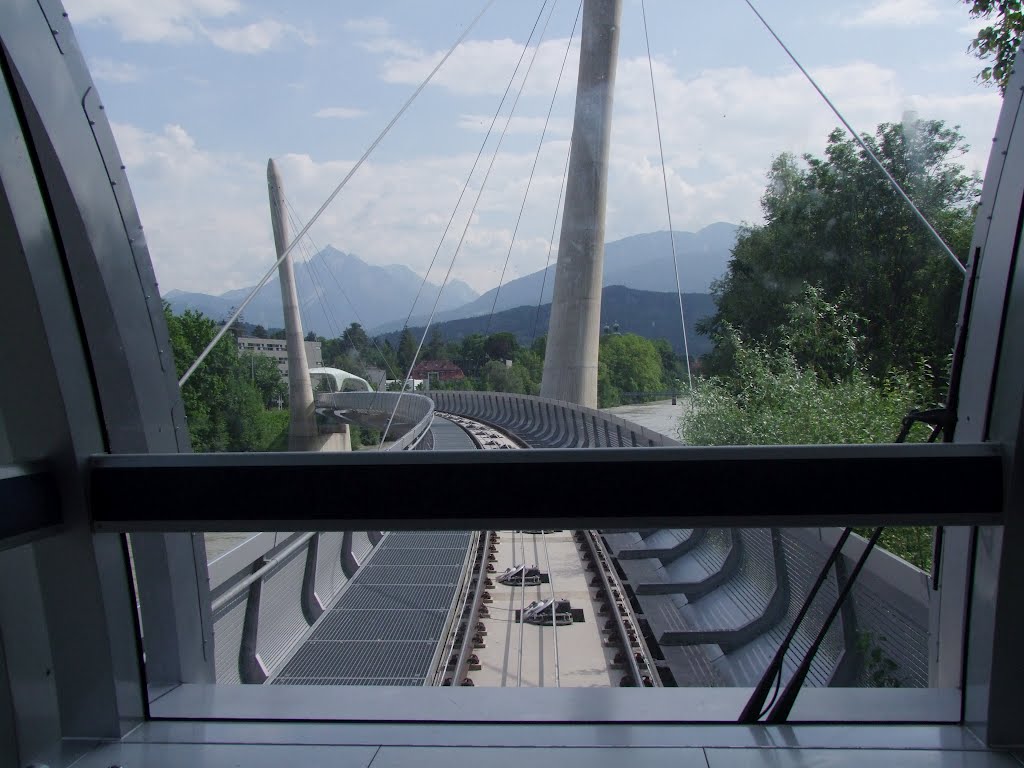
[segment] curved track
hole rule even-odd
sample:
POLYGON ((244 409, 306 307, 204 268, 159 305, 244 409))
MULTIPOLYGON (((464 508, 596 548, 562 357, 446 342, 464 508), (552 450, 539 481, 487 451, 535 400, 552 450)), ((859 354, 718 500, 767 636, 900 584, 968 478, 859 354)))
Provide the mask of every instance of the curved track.
MULTIPOLYGON (((434 674, 433 684, 505 687, 604 687, 624 685, 661 685, 654 664, 636 627, 617 575, 595 531, 565 531, 506 530, 481 533, 474 543, 466 574, 445 648, 438 658, 448 662, 434 674), (551 626, 520 622, 519 617, 533 601, 568 598, 575 614, 573 623, 551 626), (496 578, 506 567, 522 564, 538 567, 543 575, 540 584, 501 585, 496 578)), ((527 447, 494 425, 458 415, 438 411, 434 416, 461 426, 480 450, 507 450, 527 447)))

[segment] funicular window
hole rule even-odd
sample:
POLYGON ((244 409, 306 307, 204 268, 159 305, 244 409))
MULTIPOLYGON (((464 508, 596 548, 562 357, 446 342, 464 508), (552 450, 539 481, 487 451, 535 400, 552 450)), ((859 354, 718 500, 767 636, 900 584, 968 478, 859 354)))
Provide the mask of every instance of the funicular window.
MULTIPOLYGON (((593 403, 576 405, 541 389, 546 363, 558 356, 544 333, 552 314, 558 219, 531 220, 504 245, 515 256, 530 237, 545 243, 511 270, 533 278, 532 294, 503 318, 498 296, 476 332, 381 325, 424 310, 417 303, 385 316, 380 292, 326 292, 354 259, 327 244, 352 241, 384 264, 386 239, 369 240, 355 218, 315 225, 291 255, 302 330, 323 337, 324 362, 361 378, 312 374, 307 410, 332 427, 313 437, 294 428, 289 410, 303 392, 286 393, 231 365, 198 370, 183 386, 186 407, 195 408, 194 392, 227 392, 205 421, 190 412, 193 446, 207 452, 275 452, 252 505, 218 499, 218 524, 195 525, 213 551, 220 528, 236 523, 255 534, 222 555, 208 596, 218 682, 305 685, 485 684, 503 631, 521 638, 514 672, 508 667, 496 678, 546 686, 573 680, 571 663, 604 659, 607 685, 746 688, 761 682, 804 605, 811 625, 789 639, 792 651, 777 669, 782 683, 792 680, 820 625, 854 573, 878 522, 924 523, 885 529, 809 665, 806 687, 955 688, 960 656, 955 649, 936 662, 934 524, 949 508, 928 517, 885 500, 874 518, 862 510, 848 519, 864 526, 845 536, 838 489, 801 476, 735 508, 714 499, 766 480, 753 464, 716 484, 636 486, 634 466, 614 461, 575 476, 591 507, 568 500, 564 507, 585 520, 543 519, 553 508, 525 494, 558 483, 556 465, 574 458, 537 449, 651 449, 649 462, 677 447, 830 445, 894 442, 907 412, 943 403, 977 187, 969 160, 957 163, 964 139, 941 116, 886 113, 886 122, 863 122, 882 164, 921 200, 953 252, 952 261, 875 169, 869 152, 840 132, 811 95, 793 108, 801 128, 784 132, 752 108, 702 114, 702 136, 721 140, 740 153, 725 161, 711 151, 694 171, 681 159, 645 150, 644 163, 671 169, 632 189, 629 174, 612 161, 608 234, 604 265, 607 281, 643 273, 642 281, 606 287, 593 360, 593 403), (446 447, 468 451, 427 478, 384 465, 373 481, 357 472, 375 449, 415 450, 393 464, 418 467, 421 453, 446 447), (494 455, 536 451, 552 464, 531 463, 531 474, 465 491, 464 476, 494 461, 494 455), (352 449, 334 475, 287 475, 288 459, 275 455, 302 442, 307 451, 352 449), (661 206, 641 202, 677 173, 679 183, 668 189, 669 215, 702 200, 743 200, 745 207, 698 206, 684 225, 695 231, 666 236, 661 206), (390 381, 403 382, 426 358, 437 363, 425 392, 372 393, 363 379, 375 367, 390 381), (482 529, 501 496, 521 503, 489 530, 431 530, 431 521, 456 516, 482 529), (630 523, 656 494, 668 496, 671 512, 641 526, 630 523), (818 500, 803 519, 770 517, 803 493, 818 500), (524 622, 528 605, 549 600, 554 626, 524 622), (426 530, 374 527, 374 519, 417 519, 426 530), (687 520, 696 498, 720 519, 687 520), (536 651, 554 681, 526 671, 536 651), (523 580, 499 586, 501 570, 520 567, 523 580), (290 504, 291 483, 305 487, 308 504, 290 504), (363 520, 361 530, 341 530, 338 517, 363 520), (251 513, 262 504, 275 511, 273 518, 251 513), (841 538, 844 554, 829 559, 841 538)), ((616 120, 643 129, 665 128, 666 145, 682 146, 679 89, 710 83, 689 68, 660 70, 642 54, 639 19, 624 29, 616 120), (664 112, 656 125, 638 101, 637 71, 654 79, 664 112)), ((545 213, 558 212, 570 149, 566 129, 530 145, 528 159, 540 158, 545 213)), ((562 30, 559 42, 516 33, 525 68, 536 50, 557 64, 577 56, 575 9, 544 7, 539 18, 562 30)), ((299 210, 316 210, 313 192, 297 158, 280 161, 290 190, 274 222, 303 232, 299 210)), ((443 222, 465 179, 452 170, 419 171, 453 192, 435 211, 393 189, 400 210, 443 222)), ((432 51, 441 32, 413 24, 423 10, 386 22, 432 51)), ((566 73, 547 95, 569 122, 573 77, 566 73)), ((788 76, 769 70, 752 77, 743 93, 776 92, 788 76)), ((479 215, 490 232, 514 228, 512 219, 482 206, 479 215)), ((431 112, 420 133, 448 136, 452 126, 431 112)), ((139 204, 159 200, 157 185, 140 172, 139 204)), ((327 119, 359 119, 361 109, 319 108, 327 119)), ((409 155, 387 169, 416 176, 420 158, 409 155)), ((724 83, 735 62, 720 56, 711 82, 724 83)), ((111 110, 129 113, 131 101, 112 85, 111 110)), ((217 331, 213 318, 191 341, 201 348, 217 331)), ((546 106, 527 88, 523 104, 542 114, 546 106)), ((458 92, 453 82, 441 80, 423 93, 458 92)), ((476 141, 480 119, 456 123, 476 141)), ((276 303, 277 277, 258 299, 276 303)), ((151 150, 158 137, 125 132, 151 150)), ((927 441, 928 426, 916 425, 908 439, 927 441)), ((755 454, 774 461, 788 454, 781 448, 755 454)), ((492 286, 478 279, 467 304, 492 286)), ((184 328, 172 313, 172 338, 184 328)), ((920 454, 893 449, 910 463, 920 454)), ((752 61, 768 52, 751 45, 752 61)), ((866 458, 851 451, 848 467, 866 458)))

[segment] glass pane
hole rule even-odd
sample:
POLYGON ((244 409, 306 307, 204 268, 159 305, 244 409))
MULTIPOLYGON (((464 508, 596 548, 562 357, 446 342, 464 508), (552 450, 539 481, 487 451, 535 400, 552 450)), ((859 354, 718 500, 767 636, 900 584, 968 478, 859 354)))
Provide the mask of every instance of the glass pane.
MULTIPOLYGON (((266 157, 274 154, 283 198, 276 224, 291 247, 294 298, 273 273, 181 391, 194 451, 464 450, 505 450, 693 445, 892 442, 907 411, 945 402, 955 321, 978 189, 1000 96, 976 85, 962 20, 949 13, 924 35, 854 10, 803 2, 766 12, 872 151, 856 143, 753 16, 722 6, 704 7, 698 24, 688 3, 651 2, 646 20, 627 2, 622 20, 603 223, 589 231, 605 239, 592 290, 577 305, 599 304, 579 335, 569 343, 551 344, 557 278, 577 245, 562 208, 584 175, 569 173, 580 43, 576 4, 496 4, 361 167, 355 164, 477 11, 476 4, 401 1, 362 14, 310 3, 281 20, 259 5, 121 16, 68 3, 128 169, 164 298, 178 373, 183 375, 274 263, 280 248, 268 223, 266 157), (561 365, 582 348, 587 391, 571 403, 544 396, 545 366, 561 365), (872 152, 946 243, 939 243, 870 158, 872 152)), ((473 558, 482 534, 206 533, 219 683, 353 684, 604 685, 750 687, 760 679, 839 531, 816 529, 497 532, 487 616, 469 621, 473 558), (387 611, 372 601, 394 587, 409 607, 387 611), (501 585, 497 575, 515 568, 536 584, 501 585), (609 584, 588 568, 583 552, 608 563, 609 584), (479 635, 482 643, 464 655, 454 650, 479 635)), ((938 679, 929 661, 937 596, 927 582, 933 535, 929 528, 888 530, 811 667, 806 685, 928 686, 938 679)), ((821 620, 853 560, 831 570, 807 620, 821 620)), ((781 677, 786 681, 814 636, 804 628, 796 636, 781 677)), ((437 488, 409 489, 410 503, 451 492, 441 478, 437 488)), ((928 439, 928 427, 917 426, 907 439, 928 439)))
MULTIPOLYGON (((927 34, 908 33, 867 12, 803 3, 764 13, 952 251, 946 252, 753 16, 734 7, 703 8, 701 24, 687 23, 692 7, 655 1, 643 16, 634 4, 623 10, 609 157, 603 265, 600 320, 585 334, 596 351, 583 364, 598 374, 586 390, 600 408, 675 402, 667 418, 626 411, 667 437, 693 444, 886 442, 894 439, 906 411, 943 403, 962 278, 977 194, 1000 97, 973 81, 981 64, 967 54, 966 12, 933 18, 927 34), (842 30, 823 48, 821 28, 842 30)), ((309 366, 343 372, 330 381, 315 375, 316 391, 451 390, 540 395, 544 366, 565 363, 563 352, 547 353, 547 334, 560 242, 581 35, 577 4, 538 4, 490 10, 292 252, 302 332, 310 335, 309 366)), ((260 9, 197 8, 182 15, 153 11, 152 23, 69 4, 125 159, 158 275, 173 315, 194 311, 219 324, 242 302, 275 258, 263 173, 267 153, 277 156, 291 241, 477 10, 473 4, 453 1, 428 8, 407 0, 376 9, 374 17, 312 4, 293 9, 286 24, 260 9), (261 108, 256 94, 283 94, 280 109, 261 108)), ((239 354, 206 364, 234 383, 200 379, 184 388, 196 450, 283 449, 280 412, 289 396, 269 364, 285 375, 288 361, 279 284, 275 274, 233 325, 239 354)), ((180 367, 189 366, 203 346, 192 332, 172 335, 180 367)), ((352 434, 356 445, 380 444, 379 426, 352 434)))
MULTIPOLYGON (((931 589, 931 540, 908 528, 888 528, 857 573, 870 531, 851 533, 836 561, 828 560, 843 531, 838 528, 711 528, 603 531, 522 529, 484 532, 433 531, 257 534, 210 564, 217 684, 352 686, 593 687, 682 687, 694 689, 754 688, 764 677, 785 689, 808 656, 804 688, 923 688, 939 686, 940 657, 934 625, 940 592, 931 589), (852 590, 821 640, 816 639, 843 590, 855 575, 852 590), (783 642, 788 649, 778 667, 771 665, 783 642)), ((742 709, 746 693, 729 705, 742 709)), ((207 534, 208 542, 234 534, 207 534)), ((679 719, 701 715, 680 711, 679 719)))

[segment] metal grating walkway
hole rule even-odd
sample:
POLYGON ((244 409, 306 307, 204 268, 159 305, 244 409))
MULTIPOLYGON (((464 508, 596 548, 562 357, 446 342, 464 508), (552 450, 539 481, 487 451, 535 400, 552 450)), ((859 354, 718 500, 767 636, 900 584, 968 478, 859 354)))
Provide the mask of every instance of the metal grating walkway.
POLYGON ((348 685, 399 686, 422 685, 427 677, 457 592, 472 536, 469 532, 399 532, 387 534, 331 605, 308 631, 272 683, 280 685, 348 685))

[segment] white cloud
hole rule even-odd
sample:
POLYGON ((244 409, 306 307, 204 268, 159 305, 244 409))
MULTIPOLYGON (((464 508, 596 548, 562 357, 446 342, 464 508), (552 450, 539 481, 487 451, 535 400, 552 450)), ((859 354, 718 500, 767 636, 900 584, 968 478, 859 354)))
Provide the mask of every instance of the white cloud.
POLYGON ((135 0, 67 0, 69 15, 74 23, 108 25, 114 27, 124 40, 138 42, 184 43, 205 38, 222 49, 238 53, 260 53, 275 47, 288 40, 297 40, 308 45, 315 41, 314 36, 289 24, 270 19, 265 19, 238 26, 209 27, 208 22, 221 20, 240 12, 242 8, 240 0, 161 0, 154 2, 135 0))
POLYGON ((250 54, 262 53, 278 46, 288 40, 297 40, 308 46, 315 42, 315 38, 291 25, 270 19, 266 19, 243 26, 214 29, 203 29, 206 36, 218 47, 231 52, 250 54))
MULTIPOLYGON (((459 46, 431 82, 459 94, 502 93, 523 52, 524 44, 510 39, 496 40, 471 40, 459 46)), ((443 52, 424 52, 398 40, 388 38, 368 42, 365 47, 373 52, 391 55, 382 66, 381 79, 390 83, 418 85, 442 58, 443 52)), ((568 38, 547 40, 541 44, 532 68, 526 90, 527 94, 550 94, 565 57, 568 38)), ((517 76, 517 87, 525 74, 527 64, 534 55, 536 46, 530 46, 517 76)), ((578 39, 573 42, 569 55, 569 63, 578 60, 578 39)), ((564 76, 562 88, 573 87, 575 83, 574 72, 564 76)))
MULTIPOLYGON (((758 222, 766 172, 773 157, 783 151, 820 154, 837 120, 799 73, 784 69, 770 74, 740 67, 711 69, 684 77, 663 60, 654 61, 674 225, 691 231, 718 220, 758 222)), ((272 255, 263 160, 206 149, 181 127, 171 126, 156 134, 118 125, 117 134, 147 231, 158 274, 164 286, 212 292, 253 284, 272 255)), ((330 244, 377 264, 401 263, 425 273, 474 159, 474 139, 461 152, 409 154, 366 163, 312 230, 318 246, 330 244)), ((646 57, 622 58, 618 71, 608 199, 608 239, 666 228, 664 200, 646 57)), ((967 136, 976 149, 965 158, 970 170, 983 169, 990 136, 983 129, 994 125, 1000 98, 992 91, 953 96, 907 92, 893 71, 865 61, 814 69, 812 73, 858 129, 870 132, 878 122, 899 120, 906 109, 916 109, 922 116, 982 127, 983 133, 967 136)), ((509 141, 497 160, 468 232, 453 275, 482 290, 493 286, 505 257, 535 154, 530 141, 509 141)), ((509 268, 510 277, 543 267, 562 180, 572 110, 570 101, 558 112, 542 149, 509 268)), ((318 158, 295 152, 278 159, 289 199, 301 214, 310 215, 352 166, 355 157, 318 158)), ((445 268, 462 233, 491 156, 485 155, 441 249, 438 262, 445 268)), ((514 134, 539 136, 543 119, 528 111, 512 120, 514 134)), ((464 112, 453 125, 472 132, 491 117, 464 112)), ((326 107, 322 112, 348 115, 349 107, 326 107)), ((486 57, 488 47, 480 45, 478 55, 486 57)))
POLYGON ((846 26, 914 26, 931 23, 938 21, 942 14, 936 0, 876 0, 856 14, 841 21, 846 26))
POLYGON ((195 38, 199 25, 203 19, 218 19, 240 11, 240 0, 160 0, 156 2, 133 0, 66 0, 65 6, 73 23, 93 23, 113 26, 125 40, 144 42, 186 42, 195 38))
POLYGON ((133 63, 117 61, 106 58, 98 58, 90 61, 89 70, 95 80, 117 83, 129 83, 141 81, 143 77, 143 71, 133 63))
POLYGON ((144 226, 154 267, 165 291, 172 287, 225 290, 252 284, 261 265, 273 263, 273 245, 267 210, 265 165, 233 154, 216 153, 200 148, 190 134, 180 125, 168 125, 159 133, 147 132, 132 125, 114 123, 113 128, 144 226))
POLYGON ((314 114, 314 117, 321 118, 348 119, 352 119, 361 117, 367 114, 365 110, 357 108, 341 107, 328 107, 317 110, 314 114))

